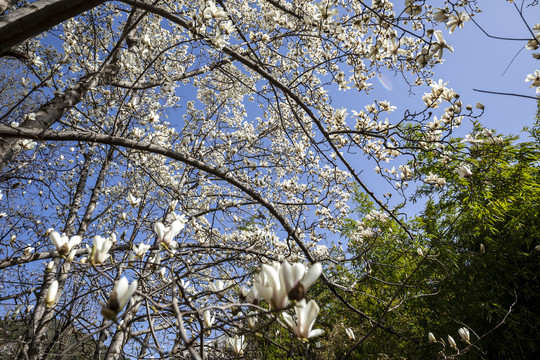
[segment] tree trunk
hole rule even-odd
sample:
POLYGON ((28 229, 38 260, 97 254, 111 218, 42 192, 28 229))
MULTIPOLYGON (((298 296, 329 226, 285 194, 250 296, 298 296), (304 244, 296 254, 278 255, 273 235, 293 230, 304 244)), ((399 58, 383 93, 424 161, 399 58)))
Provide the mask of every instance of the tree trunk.
MULTIPOLYGON (((0 18, 0 55, 14 47, 18 46, 25 41, 46 31, 66 20, 93 8, 105 2, 105 0, 40 0, 16 10, 0 18)), ((8 5, 14 1, 1 1, 8 5)))

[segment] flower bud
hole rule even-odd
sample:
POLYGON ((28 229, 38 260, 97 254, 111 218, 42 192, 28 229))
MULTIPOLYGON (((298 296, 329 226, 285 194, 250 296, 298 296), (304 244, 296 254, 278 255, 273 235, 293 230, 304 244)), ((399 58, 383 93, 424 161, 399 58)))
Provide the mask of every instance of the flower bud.
POLYGON ((452 348, 457 349, 457 346, 455 341, 452 336, 448 335, 448 339, 449 343, 452 348))
POLYGON ((468 344, 470 341, 470 334, 468 329, 464 327, 463 327, 459 329, 458 332, 463 341, 467 342, 468 344))
POLYGON ((56 298, 58 289, 58 285, 59 285, 57 280, 54 280, 48 288, 45 300, 46 305, 50 308, 54 306, 57 300, 56 298))

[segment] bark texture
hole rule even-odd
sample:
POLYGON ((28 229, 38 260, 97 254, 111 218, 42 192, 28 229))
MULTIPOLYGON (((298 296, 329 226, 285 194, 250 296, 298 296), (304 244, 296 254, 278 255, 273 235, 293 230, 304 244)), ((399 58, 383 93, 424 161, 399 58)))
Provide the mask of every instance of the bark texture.
MULTIPOLYGON (((104 0, 40 0, 16 10, 0 18, 0 55, 14 47, 18 46, 25 41, 46 31, 66 20, 93 8, 105 2, 104 0)), ((14 1, 1 0, 0 6, 8 5, 14 1)))

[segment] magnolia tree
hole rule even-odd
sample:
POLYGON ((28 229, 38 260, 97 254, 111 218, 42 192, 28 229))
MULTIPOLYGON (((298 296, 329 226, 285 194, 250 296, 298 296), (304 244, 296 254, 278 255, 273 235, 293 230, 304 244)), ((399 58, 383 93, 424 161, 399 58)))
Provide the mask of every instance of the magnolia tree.
MULTIPOLYGON (((391 302, 408 297, 407 283, 416 266, 405 272, 386 299, 380 299, 385 308, 376 318, 347 302, 344 296, 356 288, 330 276, 326 270, 350 260, 333 254, 353 190, 365 192, 380 209, 365 215, 370 221, 393 222, 414 244, 415 234, 405 226, 396 204, 365 186, 362 171, 375 169, 395 197, 405 197, 408 186, 419 180, 444 188, 445 180, 431 175, 424 179, 414 172, 416 153, 430 151, 443 159, 453 130, 468 118, 476 118, 484 109, 465 104, 446 82, 432 78, 432 68, 442 63, 446 53, 453 51, 449 35, 468 23, 479 10, 475 1, 315 1, 180 1, 158 0, 90 1, 38 0, 34 2, 0 1, 0 54, 5 76, 1 77, 0 172, 1 233, 0 264, 2 351, 13 358, 36 359, 70 355, 86 358, 213 358, 256 357, 246 339, 253 334, 269 338, 266 328, 277 326, 307 350, 311 338, 324 334, 315 323, 323 305, 310 300, 309 286, 318 281, 372 329, 382 327, 391 302), (407 109, 398 109, 385 99, 344 108, 333 107, 331 95, 341 90, 361 96, 372 89, 374 80, 383 71, 399 73, 410 87, 428 85, 430 90, 407 109)), ((377 237, 377 228, 359 220, 353 237, 357 243, 377 237)), ((539 71, 526 78, 540 90, 539 71)), ((358 347, 373 331, 369 331, 350 346, 358 347)), ((531 51, 539 47, 536 37, 526 44, 531 51)), ((536 25, 530 35, 537 36, 540 30, 536 25)), ((455 169, 466 177, 468 168, 455 169)))

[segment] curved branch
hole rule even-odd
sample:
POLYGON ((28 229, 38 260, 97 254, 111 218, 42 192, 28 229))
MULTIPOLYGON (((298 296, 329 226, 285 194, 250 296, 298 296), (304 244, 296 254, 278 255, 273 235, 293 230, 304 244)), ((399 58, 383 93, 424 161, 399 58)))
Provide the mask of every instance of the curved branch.
POLYGON ((0 55, 13 48, 21 44, 25 41, 46 31, 68 19, 87 11, 105 2, 105 0, 40 0, 23 7, 22 7, 0 18, 0 55))

